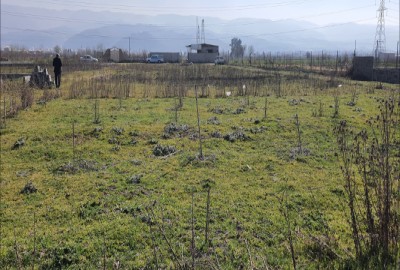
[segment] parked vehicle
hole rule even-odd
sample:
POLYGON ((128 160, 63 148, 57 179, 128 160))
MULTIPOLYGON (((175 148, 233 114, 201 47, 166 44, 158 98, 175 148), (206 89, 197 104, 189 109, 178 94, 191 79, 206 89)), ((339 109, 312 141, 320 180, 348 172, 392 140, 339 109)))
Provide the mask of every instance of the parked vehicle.
POLYGON ((221 56, 217 56, 219 57, 216 57, 214 61, 215 65, 220 65, 218 64, 222 65, 225 64, 225 59, 221 56))
POLYGON ((84 55, 86 56, 81 56, 80 59, 80 61, 87 62, 98 62, 98 59, 93 57, 90 55, 84 55))
POLYGON ((164 63, 164 60, 162 56, 156 55, 152 55, 146 59, 146 62, 149 63, 164 63))

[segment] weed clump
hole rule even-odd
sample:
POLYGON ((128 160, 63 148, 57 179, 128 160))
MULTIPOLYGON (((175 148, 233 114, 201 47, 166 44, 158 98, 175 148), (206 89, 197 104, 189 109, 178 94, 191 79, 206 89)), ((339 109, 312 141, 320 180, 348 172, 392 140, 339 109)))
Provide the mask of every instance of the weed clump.
POLYGON ((259 127, 251 128, 250 131, 252 134, 262 133, 266 131, 268 129, 264 126, 259 127))
POLYGON ((209 155, 202 155, 204 156, 197 155, 193 155, 185 156, 182 161, 181 164, 183 166, 192 165, 198 167, 207 167, 212 165, 216 163, 216 156, 213 154, 209 155))
POLYGON ((25 194, 25 195, 33 193, 36 193, 37 192, 37 188, 34 186, 32 182, 28 182, 20 192, 20 194, 25 194))
POLYGON ((101 132, 102 134, 103 129, 102 127, 97 127, 93 129, 90 133, 90 135, 96 137, 94 138, 98 138, 100 135, 101 132))
POLYGON ((80 170, 87 171, 96 171, 98 170, 97 166, 97 162, 93 161, 90 161, 82 159, 82 160, 77 161, 77 166, 78 166, 80 170))
POLYGON ((167 156, 173 154, 177 151, 175 147, 173 146, 168 146, 156 145, 153 150, 153 154, 156 156, 167 156))
POLYGON ((113 137, 109 139, 108 142, 110 144, 119 144, 119 140, 115 137, 113 137))
POLYGON ((174 123, 169 123, 164 129, 165 134, 171 135, 178 134, 179 137, 183 136, 185 134, 189 131, 190 127, 187 125, 186 124, 178 125, 174 123))
POLYGON ((356 105, 355 101, 350 101, 345 104, 351 107, 354 107, 356 105))
POLYGON ((141 183, 141 180, 143 176, 142 174, 137 174, 139 175, 134 175, 130 177, 128 177, 127 182, 127 183, 132 184, 137 184, 141 183))
POLYGON ((224 136, 220 133, 222 132, 216 131, 212 131, 214 132, 211 132, 210 136, 213 138, 221 138, 224 136))
POLYGON ((210 112, 217 114, 222 114, 226 111, 224 110, 226 109, 222 108, 216 107, 218 108, 214 108, 207 110, 210 112))
POLYGON ((76 171, 78 171, 76 167, 72 162, 69 162, 65 164, 60 166, 56 169, 55 170, 56 173, 66 173, 73 174, 78 172, 76 171))
POLYGON ((119 127, 113 127, 112 130, 116 135, 122 135, 124 131, 124 129, 119 127))
POLYGON ((111 151, 115 151, 116 152, 120 151, 121 147, 121 146, 117 144, 111 148, 111 151))
POLYGON ((90 219, 99 214, 102 212, 101 205, 99 202, 90 202, 92 203, 87 202, 80 207, 78 215, 80 219, 90 219))
POLYGON ((60 246, 48 251, 43 257, 42 260, 44 261, 42 265, 41 269, 62 269, 67 268, 72 265, 76 264, 78 260, 78 257, 76 249, 72 247, 64 247, 60 246))
POLYGON ((230 142, 234 142, 238 140, 243 141, 248 141, 252 139, 241 130, 237 130, 233 132, 225 135, 224 138, 226 140, 230 142))
POLYGON ((154 226, 156 224, 151 217, 143 215, 140 219, 141 221, 142 222, 150 226, 154 226))
POLYGON ((305 100, 303 99, 296 100, 298 99, 290 99, 288 102, 290 106, 294 106, 301 105, 301 103, 310 103, 305 100))
POLYGON ((298 158, 300 156, 307 156, 311 155, 311 151, 310 150, 306 148, 295 147, 291 149, 289 156, 289 158, 293 160, 298 158))
POLYGON ((236 115, 239 114, 247 113, 246 112, 243 108, 242 108, 238 108, 231 113, 236 115))
POLYGON ((135 159, 131 160, 131 163, 136 166, 138 166, 142 165, 143 162, 140 160, 135 159))
POLYGON ((12 147, 12 150, 14 150, 18 149, 23 146, 25 145, 25 139, 23 138, 19 138, 14 144, 12 147))
POLYGON ((208 124, 219 125, 220 123, 220 122, 216 116, 209 118, 207 121, 208 124))
POLYGON ((24 109, 28 108, 32 106, 34 102, 34 92, 32 88, 24 86, 20 91, 20 95, 21 99, 22 109, 24 109))
POLYGON ((155 145, 158 144, 158 140, 154 138, 151 138, 147 143, 151 145, 155 145))
POLYGON ((86 172, 95 171, 99 171, 98 167, 97 162, 93 161, 90 161, 82 159, 77 161, 71 162, 70 161, 65 164, 60 166, 54 170, 54 173, 60 173, 58 174, 64 173, 73 174, 77 173, 81 171, 86 172))
POLYGON ((131 131, 130 130, 129 135, 135 137, 139 136, 139 132, 135 130, 136 131, 131 131))
POLYGON ((135 145, 139 142, 135 139, 133 137, 129 143, 129 145, 135 145))

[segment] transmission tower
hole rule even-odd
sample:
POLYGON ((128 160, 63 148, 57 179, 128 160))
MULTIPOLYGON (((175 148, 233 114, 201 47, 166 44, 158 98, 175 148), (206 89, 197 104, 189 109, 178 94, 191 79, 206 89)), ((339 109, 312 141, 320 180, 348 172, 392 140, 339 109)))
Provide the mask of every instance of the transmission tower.
POLYGON ((202 19, 202 24, 201 37, 201 41, 204 45, 205 43, 205 28, 204 19, 202 19))
POLYGON ((384 19, 386 9, 385 4, 385 0, 380 0, 380 6, 378 10, 378 21, 377 25, 375 38, 374 43, 374 51, 375 59, 378 59, 380 53, 385 53, 386 49, 386 45, 385 26, 385 17, 384 19))
POLYGON ((196 17, 197 32, 196 35, 196 44, 199 44, 200 42, 200 29, 198 21, 198 17, 196 17))

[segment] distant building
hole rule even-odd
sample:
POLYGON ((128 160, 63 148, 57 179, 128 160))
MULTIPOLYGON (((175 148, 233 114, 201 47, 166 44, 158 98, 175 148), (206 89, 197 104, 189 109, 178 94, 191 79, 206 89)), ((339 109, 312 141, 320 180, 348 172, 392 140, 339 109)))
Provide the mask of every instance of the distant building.
POLYGON ((373 81, 377 81, 382 82, 400 84, 400 69, 391 67, 383 68, 378 68, 374 67, 375 58, 371 56, 366 56, 364 57, 354 57, 353 62, 352 79, 356 80, 373 81))
POLYGON ((200 44, 193 44, 186 46, 188 50, 188 62, 197 63, 214 63, 215 58, 219 55, 219 48, 218 46, 204 43, 200 44))
POLYGON ((362 56, 358 56, 353 58, 353 66, 352 79, 357 80, 369 81, 373 79, 373 75, 374 57, 370 56, 366 56, 360 57, 362 56))
POLYGON ((106 61, 119 62, 123 61, 125 57, 124 58, 124 54, 122 50, 118 48, 114 47, 114 48, 107 49, 105 53, 104 54, 104 58, 106 61))
POLYGON ((164 60, 164 62, 169 63, 179 63, 180 61, 180 53, 178 52, 150 52, 149 55, 150 58, 153 55, 157 55, 161 56, 164 60))
POLYGON ((396 54, 394 53, 384 53, 380 52, 378 56, 378 59, 382 61, 395 61, 396 59, 396 54))

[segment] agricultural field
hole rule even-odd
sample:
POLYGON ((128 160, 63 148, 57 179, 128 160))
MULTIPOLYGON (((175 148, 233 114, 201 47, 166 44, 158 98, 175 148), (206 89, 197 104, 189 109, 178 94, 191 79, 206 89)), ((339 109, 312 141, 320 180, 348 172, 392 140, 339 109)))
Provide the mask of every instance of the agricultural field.
POLYGON ((60 89, 34 89, 15 81, 3 81, 1 110, 0 269, 314 269, 395 269, 399 267, 400 133, 400 90, 398 85, 353 81, 343 77, 296 69, 274 70, 248 66, 113 64, 102 64, 93 68, 89 66, 65 68, 60 89))

